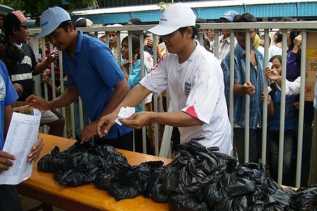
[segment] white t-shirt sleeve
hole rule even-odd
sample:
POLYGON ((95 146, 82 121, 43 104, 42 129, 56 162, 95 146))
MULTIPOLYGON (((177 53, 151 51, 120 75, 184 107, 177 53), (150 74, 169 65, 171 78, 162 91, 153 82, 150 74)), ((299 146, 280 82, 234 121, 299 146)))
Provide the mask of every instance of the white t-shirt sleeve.
POLYGON ((295 95, 299 94, 300 91, 301 77, 297 77, 297 79, 295 81, 291 82, 287 80, 286 81, 286 95, 295 95))
POLYGON ((209 124, 212 116, 216 107, 221 91, 224 92, 223 88, 223 85, 220 84, 224 82, 223 81, 222 74, 218 74, 218 71, 211 71, 210 68, 220 68, 221 70, 220 64, 216 63, 211 66, 201 67, 206 69, 200 70, 200 74, 197 74, 194 80, 194 84, 190 92, 186 103, 186 107, 182 109, 182 111, 194 118, 198 119, 204 123, 209 124))
POLYGON ((168 82, 168 78, 166 66, 166 59, 164 59, 157 65, 153 67, 152 71, 143 78, 140 82, 140 84, 149 90, 155 93, 159 94, 165 90, 167 89, 168 82))
POLYGON ((153 67, 153 59, 152 57, 148 52, 144 51, 144 64, 146 72, 145 75, 150 72, 151 72, 151 71, 153 67))

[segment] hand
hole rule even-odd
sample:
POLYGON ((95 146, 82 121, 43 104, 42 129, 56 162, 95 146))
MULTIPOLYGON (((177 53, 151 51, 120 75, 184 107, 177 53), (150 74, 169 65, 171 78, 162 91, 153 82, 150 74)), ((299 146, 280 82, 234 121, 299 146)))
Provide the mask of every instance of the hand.
MULTIPOLYGON (((272 101, 271 95, 267 94, 266 97, 267 95, 267 104, 270 104, 272 101)), ((265 96, 265 93, 262 93, 261 98, 264 103, 265 96)))
POLYGON ((13 164, 13 162, 11 161, 15 160, 15 157, 12 155, 6 152, 2 151, 0 151, 0 172, 2 172, 9 169, 13 164))
POLYGON ((92 122, 92 123, 88 125, 82 130, 81 135, 81 143, 82 143, 86 142, 90 140, 96 135, 97 135, 97 122, 92 122))
POLYGON ((46 69, 46 71, 45 69, 42 75, 42 79, 44 82, 48 82, 50 77, 51 70, 50 69, 46 69))
POLYGON ((13 85, 15 89, 19 96, 20 95, 23 93, 23 86, 19 83, 13 83, 13 85))
POLYGON ((154 116, 154 112, 139 112, 134 114, 130 117, 125 119, 119 119, 123 124, 129 127, 136 128, 141 128, 143 127, 151 124, 153 120, 154 116))
POLYGON ((47 64, 50 64, 55 61, 58 56, 58 51, 55 50, 47 56, 46 60, 47 64))
POLYGON ((111 113, 111 114, 106 115, 99 119, 97 126, 97 130, 99 137, 104 137, 115 123, 115 122, 117 115, 115 113, 111 113))
POLYGON ((253 95, 255 94, 255 86, 250 82, 246 82, 242 85, 242 89, 244 94, 253 95))
POLYGON ((50 107, 48 101, 47 101, 40 97, 33 95, 29 96, 26 100, 27 104, 35 108, 37 108, 41 110, 50 110, 50 107))
POLYGON ((302 43, 302 35, 301 34, 297 35, 294 39, 294 46, 300 47, 302 43))
POLYGON ((26 105, 22 106, 14 107, 13 110, 15 112, 23 113, 27 114, 28 113, 32 113, 33 109, 32 107, 28 105, 26 105))
POLYGON ((300 105, 301 104, 297 101, 298 102, 294 102, 293 105, 296 109, 299 109, 300 105))
POLYGON ((124 70, 128 75, 129 71, 129 70, 131 62, 127 61, 127 62, 121 65, 121 69, 124 70))
POLYGON ((275 81, 281 80, 282 77, 281 76, 275 68, 267 70, 266 69, 265 74, 266 78, 270 80, 275 81))
POLYGON ((38 143, 34 144, 31 150, 31 151, 28 156, 28 161, 31 162, 37 159, 39 156, 42 150, 44 145, 42 140, 43 139, 39 138, 38 143))

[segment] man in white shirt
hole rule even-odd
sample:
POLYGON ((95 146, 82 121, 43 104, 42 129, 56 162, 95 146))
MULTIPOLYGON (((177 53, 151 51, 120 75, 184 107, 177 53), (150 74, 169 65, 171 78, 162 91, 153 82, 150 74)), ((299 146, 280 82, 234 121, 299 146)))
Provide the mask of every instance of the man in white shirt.
MULTIPOLYGON (((222 34, 219 41, 219 59, 221 62, 230 51, 230 31, 226 29, 222 29, 222 34)), ((239 14, 235 11, 231 10, 226 12, 223 17, 220 17, 219 21, 222 23, 226 23, 233 22, 235 16, 239 14)), ((236 38, 234 38, 234 47, 236 44, 236 38)))
POLYGON ((227 113, 227 108, 224 93, 223 73, 219 61, 194 39, 196 17, 190 7, 182 3, 176 3, 168 7, 161 15, 159 25, 150 29, 149 31, 160 36, 165 43, 169 53, 139 84, 131 90, 115 110, 114 112, 101 118, 98 124, 98 132, 100 136, 105 135, 110 128, 114 124, 121 107, 134 106, 138 104, 151 92, 160 93, 165 90, 168 90, 170 97, 170 112, 138 112, 129 118, 119 120, 124 124, 130 127, 139 128, 155 123, 174 126, 179 128, 181 143, 185 143, 191 141, 197 141, 207 147, 219 147, 220 152, 230 154, 232 150, 231 133, 231 128, 227 113))

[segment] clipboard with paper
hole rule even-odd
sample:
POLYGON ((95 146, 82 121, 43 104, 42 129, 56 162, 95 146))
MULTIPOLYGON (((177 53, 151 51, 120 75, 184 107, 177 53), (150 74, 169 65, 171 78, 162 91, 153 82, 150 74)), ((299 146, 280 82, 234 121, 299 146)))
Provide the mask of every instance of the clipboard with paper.
POLYGON ((31 150, 33 145, 38 141, 38 136, 41 116, 41 112, 34 108, 31 114, 26 114, 14 112, 13 113, 3 150, 15 156, 16 159, 13 162, 13 166, 10 167, 9 170, 5 171, 0 174, 0 184, 15 185, 20 183, 27 179, 31 176, 32 172, 32 163, 27 161, 27 157, 31 150))

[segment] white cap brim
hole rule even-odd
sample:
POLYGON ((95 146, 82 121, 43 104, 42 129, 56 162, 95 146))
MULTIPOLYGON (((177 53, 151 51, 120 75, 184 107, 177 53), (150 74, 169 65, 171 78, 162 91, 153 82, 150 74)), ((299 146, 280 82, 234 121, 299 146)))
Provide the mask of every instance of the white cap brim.
POLYGON ((161 25, 160 24, 148 30, 150 32, 157 35, 162 36, 170 34, 174 32, 179 29, 179 28, 167 26, 161 25))

